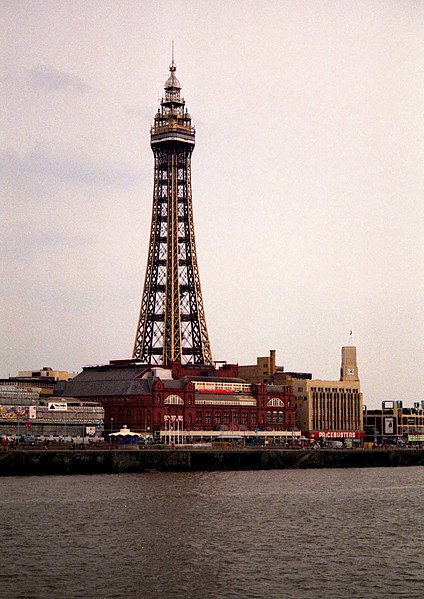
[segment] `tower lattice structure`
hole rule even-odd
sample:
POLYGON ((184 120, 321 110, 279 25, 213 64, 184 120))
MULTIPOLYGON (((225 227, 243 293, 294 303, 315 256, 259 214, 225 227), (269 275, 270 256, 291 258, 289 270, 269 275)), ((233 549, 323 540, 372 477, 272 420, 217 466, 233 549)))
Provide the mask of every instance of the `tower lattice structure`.
POLYGON ((212 365, 213 361, 206 323, 198 269, 193 218, 191 176, 191 157, 195 143, 195 130, 181 94, 181 86, 175 74, 176 66, 172 59, 169 76, 165 84, 165 95, 162 99, 151 130, 151 146, 154 156, 154 183, 152 216, 149 249, 143 293, 133 353, 133 357, 147 363, 164 365, 173 362, 212 365))

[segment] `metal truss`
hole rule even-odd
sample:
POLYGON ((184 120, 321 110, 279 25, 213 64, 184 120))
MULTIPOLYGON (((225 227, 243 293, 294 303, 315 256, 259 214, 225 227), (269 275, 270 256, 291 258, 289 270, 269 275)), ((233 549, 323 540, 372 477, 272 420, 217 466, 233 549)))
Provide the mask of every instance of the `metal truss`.
POLYGON ((146 363, 165 364, 174 361, 184 364, 190 363, 212 365, 213 361, 207 329, 198 270, 193 217, 191 179, 191 156, 195 141, 195 134, 190 115, 184 109, 185 102, 180 97, 180 85, 175 76, 175 66, 173 62, 170 68, 171 74, 165 85, 165 95, 151 131, 151 144, 155 159, 152 220, 146 273, 139 318, 133 352, 133 357, 146 363))

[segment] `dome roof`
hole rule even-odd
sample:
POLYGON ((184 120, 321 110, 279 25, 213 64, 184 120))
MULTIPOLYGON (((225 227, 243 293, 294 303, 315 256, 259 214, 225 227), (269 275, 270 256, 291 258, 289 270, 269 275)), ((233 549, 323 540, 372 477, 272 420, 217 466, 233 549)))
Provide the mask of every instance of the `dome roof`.
POLYGON ((176 67, 173 63, 170 67, 170 75, 167 80, 165 84, 165 89, 175 88, 180 89, 181 89, 181 85, 178 79, 175 74, 176 68, 176 67))

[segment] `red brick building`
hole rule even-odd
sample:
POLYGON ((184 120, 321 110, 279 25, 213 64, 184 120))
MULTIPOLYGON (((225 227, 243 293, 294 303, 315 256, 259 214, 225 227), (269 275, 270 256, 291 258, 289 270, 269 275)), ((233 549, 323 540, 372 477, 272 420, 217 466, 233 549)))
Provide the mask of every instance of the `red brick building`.
POLYGON ((202 431, 289 431, 293 434, 295 423, 295 399, 292 388, 288 385, 250 384, 238 377, 238 366, 225 364, 218 369, 207 367, 196 368, 175 363, 166 368, 142 364, 135 360, 113 361, 108 365, 85 367, 79 375, 68 383, 64 396, 82 398, 100 402, 105 410, 105 432, 116 430, 126 425, 134 431, 149 432, 159 435, 170 426, 169 422, 178 421, 180 429, 190 434, 202 431))

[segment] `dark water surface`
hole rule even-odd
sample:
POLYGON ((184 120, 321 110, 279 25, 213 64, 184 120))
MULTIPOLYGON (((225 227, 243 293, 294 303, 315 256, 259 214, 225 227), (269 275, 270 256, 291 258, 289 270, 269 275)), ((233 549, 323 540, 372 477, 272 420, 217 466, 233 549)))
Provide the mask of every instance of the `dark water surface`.
POLYGON ((9 478, 0 479, 0 519, 1 525, 0 598, 118 598, 122 597, 170 599, 243 598, 364 598, 371 599, 395 597, 424 598, 424 467, 408 468, 190 473, 165 473, 9 478))

